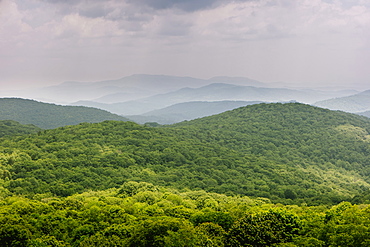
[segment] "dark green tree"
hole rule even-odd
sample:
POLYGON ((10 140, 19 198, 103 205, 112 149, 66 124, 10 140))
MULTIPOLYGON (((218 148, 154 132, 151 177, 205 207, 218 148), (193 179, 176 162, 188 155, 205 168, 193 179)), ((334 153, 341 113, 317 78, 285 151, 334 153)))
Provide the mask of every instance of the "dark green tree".
POLYGON ((235 223, 230 230, 228 237, 228 246, 238 247, 247 246, 254 246, 259 247, 272 245, 273 244, 291 242, 296 234, 297 235, 300 228, 300 224, 298 218, 292 214, 281 210, 268 210, 270 211, 254 214, 249 214, 235 223))

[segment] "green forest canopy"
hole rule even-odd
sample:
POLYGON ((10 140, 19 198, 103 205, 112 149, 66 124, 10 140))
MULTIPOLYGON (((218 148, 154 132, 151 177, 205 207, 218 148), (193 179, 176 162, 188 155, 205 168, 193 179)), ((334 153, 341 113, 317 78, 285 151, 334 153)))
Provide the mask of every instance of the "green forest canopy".
POLYGON ((117 188, 101 191, 90 191, 63 198, 55 197, 45 194, 35 195, 34 199, 14 196, 10 196, 0 201, 0 242, 2 246, 99 246, 112 247, 117 246, 140 247, 183 247, 208 246, 212 247, 279 246, 283 247, 306 246, 360 247, 369 245, 370 222, 370 205, 354 205, 346 201, 332 207, 322 206, 284 206, 280 204, 272 204, 267 200, 236 196, 230 196, 202 191, 190 191, 182 192, 155 186, 149 183, 128 182, 117 188))
POLYGON ((51 129, 68 125, 75 125, 84 122, 96 123, 108 120, 112 120, 127 121, 128 119, 118 115, 111 113, 107 111, 90 107, 78 106, 66 106, 44 103, 32 100, 17 98, 0 98, 0 120, 13 120, 25 124, 32 124, 44 129, 51 129))
POLYGON ((24 125, 12 120, 0 120, 0 137, 16 135, 20 135, 27 134, 35 133, 42 130, 42 129, 30 124, 28 125, 24 125))
POLYGON ((340 112, 336 112, 296 103, 287 104, 263 104, 244 107, 214 116, 164 127, 153 128, 129 122, 108 121, 95 124, 82 124, 43 131, 34 135, 3 139, 0 145, 4 187, 12 193, 27 195, 49 192, 59 196, 67 196, 91 189, 102 190, 119 186, 126 181, 148 182, 162 186, 167 186, 179 189, 205 190, 210 192, 268 198, 274 202, 319 204, 326 203, 337 203, 368 191, 369 185, 369 140, 370 120, 364 117, 340 112))

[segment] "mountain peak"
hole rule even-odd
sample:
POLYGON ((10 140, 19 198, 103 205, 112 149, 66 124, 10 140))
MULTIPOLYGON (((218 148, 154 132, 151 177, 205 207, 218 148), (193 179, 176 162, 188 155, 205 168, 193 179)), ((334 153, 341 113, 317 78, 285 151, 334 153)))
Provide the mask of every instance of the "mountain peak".
POLYGON ((208 79, 208 81, 221 83, 234 84, 246 86, 247 86, 266 87, 267 85, 265 83, 255 80, 245 77, 234 77, 222 76, 219 76, 215 77, 208 79))

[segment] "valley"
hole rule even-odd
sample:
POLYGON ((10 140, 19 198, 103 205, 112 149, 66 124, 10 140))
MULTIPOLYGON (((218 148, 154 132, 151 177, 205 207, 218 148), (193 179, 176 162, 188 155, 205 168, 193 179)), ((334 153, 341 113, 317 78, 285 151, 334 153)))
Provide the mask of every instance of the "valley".
MULTIPOLYGON (((103 95, 100 102, 79 102, 90 106, 61 105, 20 98, 1 98, 0 103, 0 242, 6 246, 317 246, 366 246, 370 229, 369 218, 370 190, 370 120, 363 111, 356 114, 317 107, 315 99, 330 97, 333 93, 326 94, 288 89, 258 88, 258 82, 251 80, 252 86, 242 86, 220 83, 214 83, 198 88, 182 88, 171 92, 119 103, 111 103, 103 95), (105 108, 117 113, 142 113, 124 116, 109 112, 105 108), (310 99, 312 105, 303 103, 303 96, 310 99)), ((366 92, 343 97, 348 100, 361 95, 362 105, 366 107, 366 92)), ((340 97, 320 102, 341 101, 340 97)), ((234 78, 234 82, 242 83, 246 79, 234 78)), ((352 92, 346 91, 337 94, 347 95, 352 92)), ((222 77, 213 80, 232 80, 222 77)))

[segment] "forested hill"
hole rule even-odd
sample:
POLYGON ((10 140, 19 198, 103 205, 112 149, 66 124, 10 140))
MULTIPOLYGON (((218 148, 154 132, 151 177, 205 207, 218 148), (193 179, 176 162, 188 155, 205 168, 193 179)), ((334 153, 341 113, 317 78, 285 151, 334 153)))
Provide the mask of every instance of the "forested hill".
POLYGON ((321 192, 331 194, 327 199, 336 200, 349 191, 355 187, 367 190, 370 181, 368 177, 370 173, 369 140, 370 120, 364 117, 342 112, 333 111, 296 103, 288 104, 260 104, 236 109, 222 114, 173 125, 169 128, 197 137, 202 143, 214 143, 232 150, 245 158, 247 165, 241 174, 233 179, 238 180, 244 176, 246 170, 253 170, 249 176, 257 176, 260 180, 260 186, 256 186, 257 181, 253 183, 246 181, 241 182, 245 191, 257 189, 262 197, 261 190, 270 195, 284 196, 288 198, 303 197, 316 198, 321 192), (281 185, 288 185, 287 189, 281 195, 281 185))
POLYGON ((0 120, 12 120, 17 121, 23 124, 32 124, 44 129, 50 129, 68 125, 75 125, 84 122, 95 123, 107 120, 114 120, 127 121, 128 119, 104 110, 89 107, 77 106, 64 106, 40 102, 32 100, 17 98, 0 98, 0 120))
POLYGON ((340 112, 335 112, 302 104, 290 103, 288 104, 263 104, 248 106, 213 116, 170 126, 153 128, 129 122, 108 121, 95 124, 83 124, 44 131, 31 136, 3 139, 0 146, 2 163, 1 167, 6 191, 28 195, 36 193, 49 193, 65 196, 91 189, 105 189, 119 186, 126 181, 149 182, 157 185, 174 187, 178 189, 202 189, 212 192, 270 198, 273 202, 318 204, 322 203, 334 203, 351 198, 368 190, 370 181, 369 177, 370 171, 369 142, 370 120, 364 117, 340 112))
POLYGON ((28 134, 37 132, 43 130, 33 125, 23 125, 15 121, 11 120, 0 120, 0 137, 17 135, 28 134))

